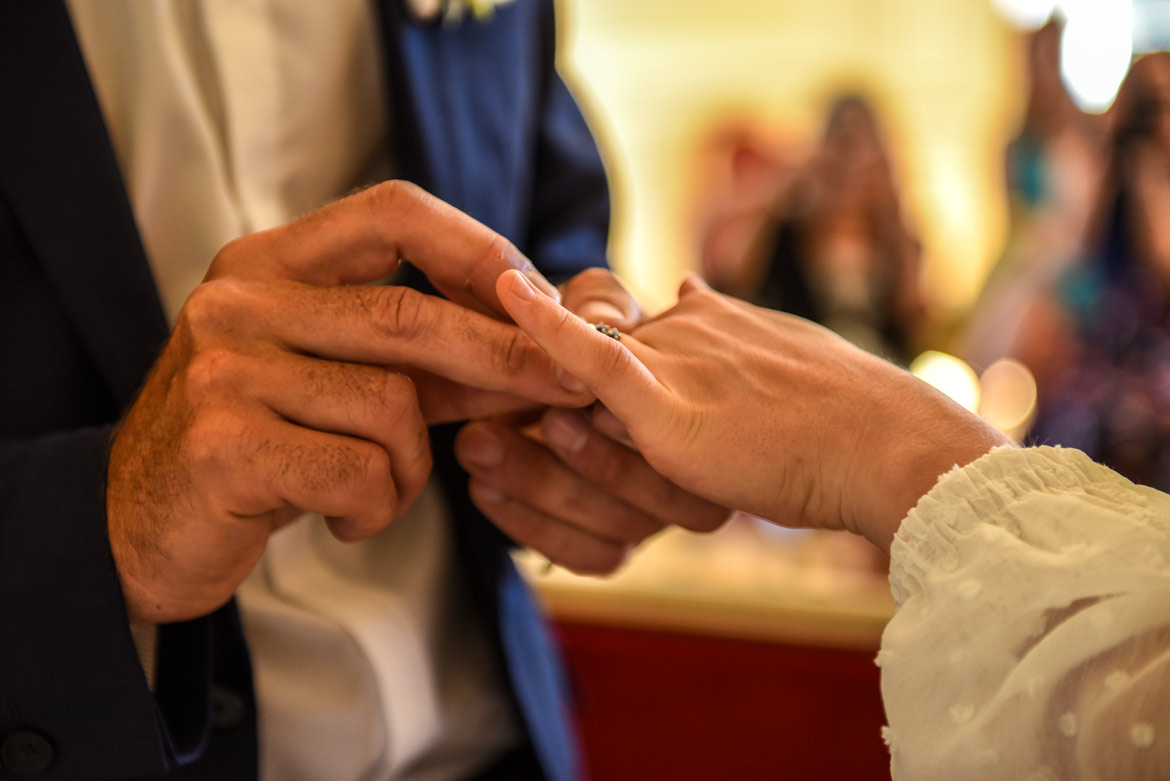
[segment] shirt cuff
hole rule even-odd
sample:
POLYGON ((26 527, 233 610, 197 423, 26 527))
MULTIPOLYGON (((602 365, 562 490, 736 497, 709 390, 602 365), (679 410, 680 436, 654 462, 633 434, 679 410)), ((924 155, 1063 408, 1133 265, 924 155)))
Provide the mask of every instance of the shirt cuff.
POLYGON ((936 484, 906 516, 891 545, 890 588, 898 608, 911 597, 922 592, 929 572, 953 572, 961 566, 961 551, 973 547, 959 544, 982 527, 990 524, 1045 548, 1057 549, 1072 541, 1065 539, 1045 540, 1050 528, 1040 525, 1021 527, 1019 516, 1010 509, 1030 494, 1079 494, 1110 502, 1146 505, 1160 494, 1152 489, 1135 485, 1108 468, 1095 463, 1079 450, 1054 447, 1020 448, 1001 445, 963 468, 956 467, 941 476, 936 484))

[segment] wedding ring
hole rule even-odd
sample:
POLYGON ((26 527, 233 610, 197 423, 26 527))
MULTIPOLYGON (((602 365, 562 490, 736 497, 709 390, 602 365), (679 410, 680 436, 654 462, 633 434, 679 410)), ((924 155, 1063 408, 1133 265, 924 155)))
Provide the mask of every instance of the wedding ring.
POLYGON ((597 331, 615 340, 621 340, 621 334, 619 330, 603 322, 599 322, 594 326, 597 331))

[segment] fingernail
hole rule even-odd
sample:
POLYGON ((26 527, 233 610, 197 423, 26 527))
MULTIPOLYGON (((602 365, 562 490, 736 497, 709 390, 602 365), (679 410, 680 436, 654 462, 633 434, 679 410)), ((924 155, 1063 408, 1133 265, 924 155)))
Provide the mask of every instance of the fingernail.
POLYGON ((460 450, 464 458, 473 464, 482 468, 490 468, 500 464, 504 454, 504 445, 501 439, 487 427, 481 425, 468 430, 462 439, 460 450))
POLYGON ((558 303, 562 300, 558 289, 554 286, 530 263, 525 263, 520 269, 522 273, 535 287, 539 291, 558 303))
POLYGON ((544 435, 549 444, 557 451, 569 455, 574 455, 580 452, 584 446, 589 436, 589 430, 585 423, 577 415, 568 412, 553 410, 546 415, 544 423, 544 435))
POLYGON ((626 314, 616 306, 611 303, 602 301, 591 301, 583 305, 576 313, 588 322, 595 323, 604 322, 620 328, 625 327, 626 314))
POLYGON ((522 273, 512 275, 510 286, 511 291, 515 296, 524 301, 531 301, 535 299, 538 293, 532 282, 522 273))
POLYGON ((575 394, 588 393, 588 389, 585 384, 562 367, 558 365, 555 370, 556 376, 563 389, 575 394))

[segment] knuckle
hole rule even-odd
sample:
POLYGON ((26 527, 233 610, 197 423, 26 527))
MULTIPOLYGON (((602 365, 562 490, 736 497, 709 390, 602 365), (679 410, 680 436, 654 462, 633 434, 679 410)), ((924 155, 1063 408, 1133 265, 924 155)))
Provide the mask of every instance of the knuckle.
POLYGON ((402 511, 420 497, 427 484, 430 473, 429 456, 429 451, 426 456, 418 461, 414 462, 412 466, 403 470, 403 475, 396 483, 401 505, 398 512, 402 511))
POLYGON ((367 493, 367 498, 375 498, 384 495, 386 486, 392 482, 391 469, 391 456, 383 449, 373 444, 369 444, 353 448, 353 465, 352 470, 356 490, 367 493))
POLYGON ((245 285, 233 279, 225 278, 205 282, 197 286, 185 302, 180 314, 180 319, 183 325, 194 334, 198 334, 213 330, 221 330, 238 321, 240 312, 247 306, 248 291, 245 285))
POLYGON ((372 406, 373 419, 382 421, 394 443, 389 445, 397 455, 389 466, 396 478, 401 495, 411 497, 415 496, 422 488, 429 476, 432 464, 429 435, 415 391, 414 384, 409 377, 391 372, 383 372, 378 387, 367 402, 372 406))
POLYGON ((572 337, 576 326, 576 321, 581 320, 576 316, 563 307, 559 307, 552 315, 552 321, 549 326, 550 330, 556 339, 563 339, 572 337))
POLYGON ((185 381, 188 389, 195 398, 211 398, 224 396, 237 388, 246 362, 233 351, 223 348, 210 348, 198 352, 187 365, 185 372, 185 381))
POLYGON ((357 194, 365 208, 365 216, 373 226, 373 233, 382 244, 385 251, 397 254, 398 248, 392 228, 396 223, 404 223, 414 219, 412 212, 420 208, 430 208, 429 202, 433 197, 420 187, 408 181, 392 179, 373 186, 357 194))
POLYGON ((500 234, 489 230, 486 240, 483 253, 483 260, 495 263, 502 261, 506 261, 508 258, 516 256, 518 252, 512 243, 500 234))
POLYGON ((368 406, 372 419, 392 424, 407 416, 411 407, 416 405, 413 381, 399 373, 374 368, 369 374, 369 378, 363 393, 363 401, 368 406))
POLYGON ((242 432, 242 427, 236 417, 227 411, 216 409, 207 409, 195 414, 186 431, 183 448, 194 473, 217 467, 229 459, 227 451, 231 443, 237 441, 242 432))
POLYGON ((420 187, 412 182, 399 179, 393 179, 384 183, 377 188, 384 197, 388 204, 402 206, 423 203, 430 197, 428 193, 420 187))
POLYGON ((530 364, 533 354, 534 344, 527 335, 517 329, 510 331, 496 353, 500 363, 500 368, 509 375, 518 375, 530 364))
POLYGON ((364 191, 374 212, 383 219, 388 215, 402 216, 418 208, 428 209, 433 196, 417 185, 408 181, 395 179, 386 181, 364 191))
POLYGON ((386 502, 388 493, 393 483, 391 471, 391 459, 388 453, 377 445, 369 444, 342 449, 338 455, 337 469, 340 479, 338 484, 344 484, 351 500, 360 508, 366 511, 360 514, 365 516, 386 502))
POLYGON ((229 241, 217 252, 209 266, 208 277, 213 278, 229 273, 238 265, 252 254, 254 239, 254 235, 245 235, 229 241))
POLYGON ((607 352, 603 357, 600 368, 603 376, 607 378, 620 378, 628 371, 631 360, 631 356, 627 349, 617 342, 610 342, 606 344, 607 352))
POLYGON ((390 338, 407 340, 412 339, 425 332, 428 319, 424 296, 413 289, 394 286, 380 289, 373 302, 371 315, 374 326, 382 335, 390 338))
POLYGON ((421 429, 415 448, 408 462, 404 466, 402 479, 404 491, 414 495, 421 491, 429 478, 433 463, 433 458, 426 429, 421 429))

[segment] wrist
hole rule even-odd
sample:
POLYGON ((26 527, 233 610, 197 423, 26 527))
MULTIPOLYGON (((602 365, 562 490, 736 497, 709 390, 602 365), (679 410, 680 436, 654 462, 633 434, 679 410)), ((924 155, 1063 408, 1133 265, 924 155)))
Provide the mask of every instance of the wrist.
POLYGON ((934 389, 906 374, 905 385, 894 389, 883 422, 874 427, 881 440, 871 448, 869 490, 863 498, 864 506, 857 507, 855 526, 858 532, 888 554, 894 536, 907 514, 935 484, 940 476, 953 468, 965 466, 998 446, 1016 444, 975 415, 934 389))

